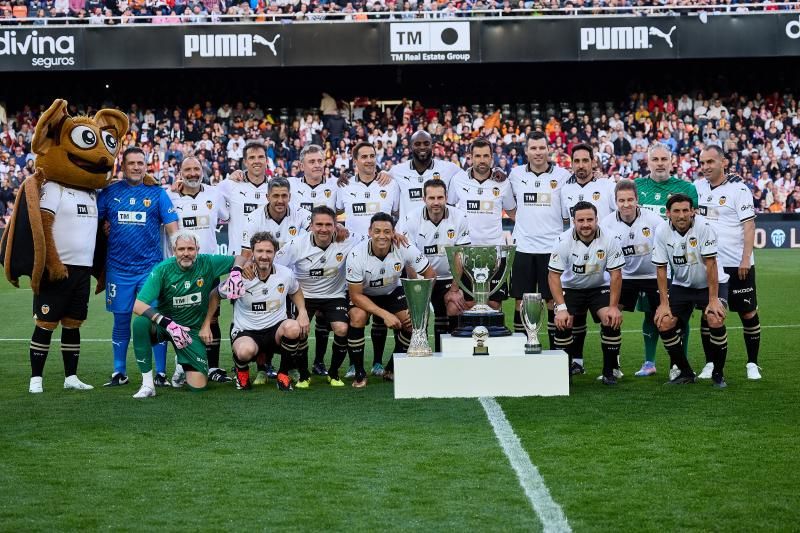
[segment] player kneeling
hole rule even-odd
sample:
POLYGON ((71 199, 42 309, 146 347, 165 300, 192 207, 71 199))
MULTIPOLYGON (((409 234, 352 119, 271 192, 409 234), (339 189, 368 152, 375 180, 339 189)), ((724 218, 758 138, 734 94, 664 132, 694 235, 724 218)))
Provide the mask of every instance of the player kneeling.
MULTIPOLYGON (((255 360, 259 353, 272 353, 279 349, 281 357, 276 386, 281 390, 290 392, 293 388, 288 372, 292 367, 301 340, 308 336, 309 320, 303 295, 299 288, 299 284, 291 269, 273 262, 275 255, 279 249, 279 242, 268 232, 257 232, 250 238, 250 247, 253 253, 255 278, 244 282, 244 295, 235 301, 233 312, 233 327, 231 333, 233 357, 236 368, 236 388, 242 390, 250 388, 249 375, 249 362, 255 360), (287 293, 297 309, 297 319, 288 319, 286 302, 287 293)), ((217 301, 218 295, 225 297, 224 290, 212 295, 212 307, 217 301)))

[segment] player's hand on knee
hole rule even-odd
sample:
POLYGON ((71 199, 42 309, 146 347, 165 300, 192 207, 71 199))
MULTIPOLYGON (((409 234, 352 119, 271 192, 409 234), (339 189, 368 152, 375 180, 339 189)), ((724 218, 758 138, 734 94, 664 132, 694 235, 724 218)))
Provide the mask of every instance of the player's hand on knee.
POLYGON ((711 300, 705 310, 705 314, 707 315, 716 317, 719 321, 724 321, 726 315, 726 311, 719 298, 711 300))
POLYGON ((384 318, 384 320, 386 327, 394 330, 401 329, 403 325, 402 321, 397 317, 392 314, 384 318))
POLYGON ((166 329, 177 349, 183 349, 192 343, 192 339, 189 334, 190 328, 179 324, 173 321, 172 320, 166 329))
POLYGON ((566 311, 558 311, 555 316, 555 324, 558 330, 563 330, 567 329, 571 326, 572 320, 572 316, 566 311))

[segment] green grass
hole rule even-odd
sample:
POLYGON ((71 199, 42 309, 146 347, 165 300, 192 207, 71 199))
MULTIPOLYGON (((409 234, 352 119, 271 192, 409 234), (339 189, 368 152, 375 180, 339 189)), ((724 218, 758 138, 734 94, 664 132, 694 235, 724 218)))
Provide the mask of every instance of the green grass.
MULTIPOLYGON (((345 530, 457 530, 529 531, 542 529, 508 463, 477 400, 394 400, 391 385, 372 380, 366 390, 332 389, 315 380, 311 390, 282 395, 272 385, 244 393, 216 384, 203 395, 168 389, 152 401, 137 402, 130 398, 139 382, 132 357, 128 360, 134 386, 80 393, 63 391, 60 355, 55 344, 45 371, 45 394, 27 394, 29 371, 27 341, 0 341, 0 531, 102 529, 222 530, 226 529, 345 530)), ((717 392, 707 383, 673 389, 663 386, 665 364, 656 378, 633 378, 641 362, 641 334, 624 334, 622 369, 627 375, 615 390, 594 381, 600 370, 599 339, 594 325, 587 339, 587 375, 576 378, 569 398, 506 398, 499 400, 527 452, 576 531, 718 530, 722 531, 795 530, 798 526, 798 399, 795 352, 800 328, 764 328, 761 358, 764 378, 760 383, 745 380, 741 329, 731 329, 727 390, 717 392)), ((763 326, 800 324, 792 308, 800 301, 800 252, 758 251, 759 296, 763 326)), ((0 337, 27 339, 32 331, 30 293, 2 284, 0 288, 0 337)), ((107 379, 111 365, 110 342, 84 342, 79 376, 97 386, 107 379)), ((111 322, 100 298, 93 298, 88 321, 82 330, 83 339, 109 338, 111 322)), ((696 318, 690 346, 694 365, 702 366, 696 318)), ((636 330, 642 315, 626 314, 625 330, 636 330)), ((728 325, 740 326, 737 316, 728 325)))

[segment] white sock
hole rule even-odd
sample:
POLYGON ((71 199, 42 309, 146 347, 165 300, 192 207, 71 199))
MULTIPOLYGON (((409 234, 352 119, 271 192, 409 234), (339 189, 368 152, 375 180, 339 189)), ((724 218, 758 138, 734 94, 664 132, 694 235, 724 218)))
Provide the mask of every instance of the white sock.
POLYGON ((217 370, 219 370, 219 368, 215 368, 217 367, 213 368, 209 368, 208 374, 210 374, 216 371, 217 370))
POLYGON ((574 358, 573 361, 574 362, 582 366, 583 366, 584 360, 583 362, 583 358, 574 358))
POLYGON ((150 387, 148 388, 152 389, 155 389, 153 378, 153 372, 152 370, 150 371, 142 374, 142 381, 143 379, 142 386, 150 387))

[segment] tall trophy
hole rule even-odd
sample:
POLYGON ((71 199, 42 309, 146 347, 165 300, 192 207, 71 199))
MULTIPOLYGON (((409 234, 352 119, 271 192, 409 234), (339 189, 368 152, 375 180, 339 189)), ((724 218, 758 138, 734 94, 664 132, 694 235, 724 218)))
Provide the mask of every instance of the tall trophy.
POLYGON ((474 307, 464 312, 459 318, 458 326, 451 335, 458 337, 470 337, 474 328, 478 326, 486 326, 490 337, 513 335, 511 331, 506 327, 503 312, 492 308, 488 305, 489 297, 509 281, 516 245, 456 245, 445 247, 449 265, 454 276, 454 280, 463 291, 474 299, 475 303, 474 307), (496 288, 491 289, 491 281, 500 271, 505 258, 505 267, 496 288), (465 285, 459 273, 463 273, 470 281, 472 286, 471 290, 465 285))
POLYGON ((524 293, 520 305, 520 313, 523 324, 527 334, 527 340, 525 346, 525 354, 538 354, 542 352, 542 347, 538 339, 538 334, 541 329, 541 322, 544 315, 544 302, 541 293, 524 293))
POLYGON ((408 356, 419 357, 432 355, 432 351, 428 341, 427 328, 431 297, 434 284, 434 279, 401 279, 402 284, 406 297, 407 304, 412 326, 412 332, 409 346, 406 352, 408 356))

